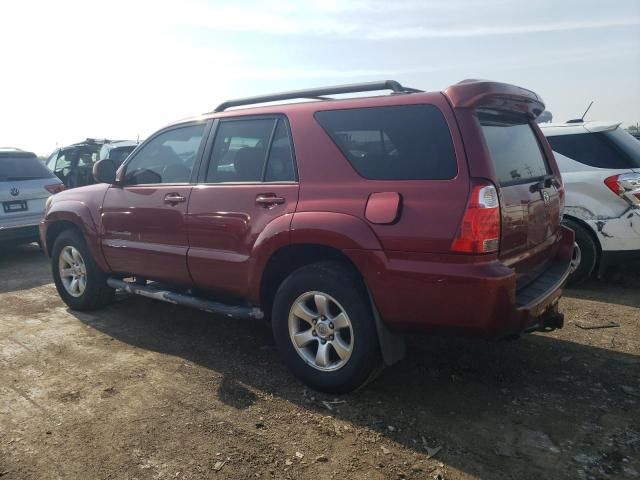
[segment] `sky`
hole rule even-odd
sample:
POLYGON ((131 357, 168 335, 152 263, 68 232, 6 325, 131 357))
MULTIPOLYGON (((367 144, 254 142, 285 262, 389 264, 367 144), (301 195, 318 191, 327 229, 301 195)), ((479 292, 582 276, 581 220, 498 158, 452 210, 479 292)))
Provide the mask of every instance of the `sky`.
POLYGON ((45 156, 56 148, 88 138, 142 139, 171 121, 209 111, 225 99, 300 88, 393 78, 410 87, 437 91, 466 78, 480 78, 513 83, 540 93, 556 122, 581 116, 591 99, 595 102, 587 118, 594 120, 616 120, 628 125, 640 122, 640 0, 368 0, 274 1, 136 0, 25 0, 0 2, 0 146, 16 146, 45 156))

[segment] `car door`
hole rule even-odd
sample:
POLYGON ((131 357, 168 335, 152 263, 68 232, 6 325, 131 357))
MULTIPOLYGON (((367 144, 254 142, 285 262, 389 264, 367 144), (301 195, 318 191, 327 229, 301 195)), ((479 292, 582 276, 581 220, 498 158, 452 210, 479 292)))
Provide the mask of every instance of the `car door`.
POLYGON ((269 224, 280 216, 291 214, 295 211, 298 198, 298 186, 293 147, 287 120, 282 116, 259 116, 239 118, 226 118, 217 122, 215 136, 203 162, 202 182, 194 187, 188 209, 188 224, 190 244, 188 255, 188 266, 194 282, 199 288, 244 297, 247 292, 249 273, 249 260, 258 237, 269 224))
POLYGON ((118 183, 108 189, 103 203, 101 240, 105 259, 113 271, 184 286, 192 285, 185 259, 188 245, 186 218, 187 208, 192 190, 191 178, 202 152, 203 139, 210 124, 206 122, 195 122, 165 129, 151 138, 126 162, 118 173, 118 183))

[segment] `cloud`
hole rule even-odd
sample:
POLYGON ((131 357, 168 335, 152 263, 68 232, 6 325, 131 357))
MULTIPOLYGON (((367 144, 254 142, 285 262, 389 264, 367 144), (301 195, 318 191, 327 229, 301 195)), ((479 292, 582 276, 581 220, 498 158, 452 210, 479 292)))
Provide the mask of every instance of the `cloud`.
POLYGON ((553 23, 516 25, 498 25, 462 28, 444 28, 410 27, 385 30, 387 29, 370 30, 362 33, 365 38, 376 40, 393 39, 451 38, 478 37, 525 34, 593 29, 627 26, 640 26, 640 18, 628 18, 598 21, 576 21, 553 23))

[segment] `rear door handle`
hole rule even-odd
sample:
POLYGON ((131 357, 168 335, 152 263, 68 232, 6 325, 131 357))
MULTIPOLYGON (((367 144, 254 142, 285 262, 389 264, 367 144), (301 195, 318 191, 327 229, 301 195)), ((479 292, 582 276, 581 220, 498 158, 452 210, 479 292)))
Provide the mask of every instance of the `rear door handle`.
POLYGON ((169 193, 165 195, 164 199, 164 203, 174 205, 178 203, 182 203, 186 201, 186 198, 178 193, 169 193))
POLYGON ((276 196, 275 194, 259 194, 256 198, 256 203, 266 208, 269 208, 278 205, 282 204, 286 201, 284 198, 276 196))

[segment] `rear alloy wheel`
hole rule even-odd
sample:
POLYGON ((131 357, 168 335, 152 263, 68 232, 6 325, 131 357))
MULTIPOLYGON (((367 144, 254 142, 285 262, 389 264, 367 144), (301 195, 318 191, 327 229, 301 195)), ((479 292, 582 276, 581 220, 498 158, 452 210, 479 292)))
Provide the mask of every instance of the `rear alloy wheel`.
POLYGON ((53 244, 51 262, 53 277, 58 292, 63 301, 72 309, 81 311, 95 309, 105 305, 113 299, 114 290, 106 285, 107 276, 94 261, 82 235, 77 230, 66 230, 59 235, 53 244))
POLYGON ((295 300, 290 310, 288 323, 290 338, 297 352, 308 365, 320 371, 330 371, 339 370, 349 361, 353 348, 353 331, 350 319, 344 308, 332 297, 324 292, 312 291, 303 294, 295 300))
POLYGON ((578 266, 569 277, 569 285, 576 285, 584 281, 590 277, 594 271, 598 260, 598 248, 591 234, 586 229, 576 222, 565 219, 562 223, 567 227, 573 230, 575 235, 576 248, 573 253, 572 264, 578 264, 578 266))
POLYGON ((284 281, 277 291, 273 307, 272 326, 276 345, 285 363, 304 383, 318 390, 334 393, 345 393, 356 389, 372 378, 380 369, 382 362, 370 302, 362 281, 354 270, 338 262, 321 262, 297 269, 284 281))

